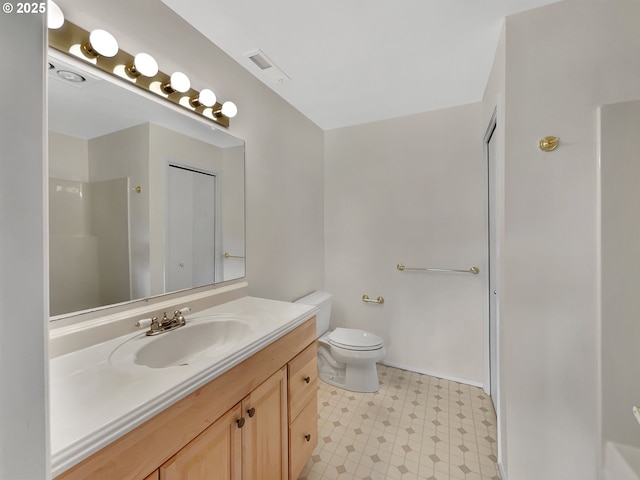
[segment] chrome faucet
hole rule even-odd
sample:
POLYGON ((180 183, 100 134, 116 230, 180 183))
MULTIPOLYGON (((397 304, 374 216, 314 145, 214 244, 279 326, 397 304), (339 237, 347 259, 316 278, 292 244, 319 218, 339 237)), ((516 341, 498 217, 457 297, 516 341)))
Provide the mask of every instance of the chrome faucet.
POLYGON ((171 331, 183 326, 186 324, 186 320, 183 314, 190 311, 190 307, 185 307, 181 309, 174 311, 173 317, 169 318, 166 312, 163 312, 163 318, 159 320, 157 316, 155 316, 150 319, 141 320, 136 323, 135 326, 140 328, 149 325, 150 327, 146 334, 148 336, 152 336, 171 331))

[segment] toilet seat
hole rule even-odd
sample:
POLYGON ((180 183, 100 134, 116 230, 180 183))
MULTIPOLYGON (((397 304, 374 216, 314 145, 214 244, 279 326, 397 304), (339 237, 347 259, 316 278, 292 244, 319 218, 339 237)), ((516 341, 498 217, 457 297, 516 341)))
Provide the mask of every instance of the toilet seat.
POLYGON ((383 348, 383 339, 376 335, 366 331, 357 329, 343 328, 338 327, 328 335, 328 341, 331 345, 348 350, 359 351, 365 351, 378 350, 383 348))

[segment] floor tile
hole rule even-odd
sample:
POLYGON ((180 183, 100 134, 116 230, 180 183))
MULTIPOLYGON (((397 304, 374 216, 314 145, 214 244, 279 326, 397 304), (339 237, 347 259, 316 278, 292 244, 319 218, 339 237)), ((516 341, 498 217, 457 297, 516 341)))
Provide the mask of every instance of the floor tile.
POLYGON ((319 443, 298 480, 331 480, 335 479, 362 480, 498 480, 496 419, 491 399, 479 388, 382 365, 377 365, 381 387, 377 393, 356 393, 333 387, 319 380, 318 401, 319 443))

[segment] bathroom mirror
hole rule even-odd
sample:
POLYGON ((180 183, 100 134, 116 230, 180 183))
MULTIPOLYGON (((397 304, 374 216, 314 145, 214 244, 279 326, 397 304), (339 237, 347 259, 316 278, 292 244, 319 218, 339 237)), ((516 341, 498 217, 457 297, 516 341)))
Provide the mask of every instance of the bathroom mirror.
POLYGON ((48 89, 49 155, 50 308, 52 320, 108 306, 245 277, 244 172, 244 142, 210 123, 128 84, 54 51, 50 51, 48 89))

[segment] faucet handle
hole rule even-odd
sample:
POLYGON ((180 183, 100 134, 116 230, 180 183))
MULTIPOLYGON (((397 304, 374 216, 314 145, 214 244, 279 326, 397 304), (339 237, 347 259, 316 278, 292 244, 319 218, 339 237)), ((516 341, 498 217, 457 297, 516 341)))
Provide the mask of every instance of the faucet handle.
POLYGON ((140 321, 136 322, 135 326, 139 328, 143 327, 150 326, 150 328, 149 332, 157 332, 159 329, 160 325, 158 321, 158 318, 154 316, 154 317, 146 319, 138 320, 140 321))
POLYGON ((179 322, 180 325, 185 325, 186 321, 183 315, 185 313, 191 311, 191 307, 185 307, 181 309, 174 311, 174 317, 173 319, 178 322, 179 322))
POLYGON ((142 319, 135 323, 135 327, 140 328, 145 327, 149 325, 153 322, 156 317, 152 318, 142 319))

